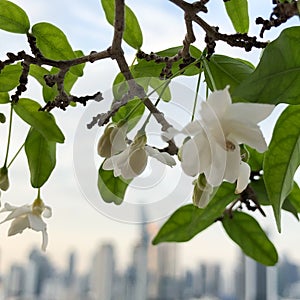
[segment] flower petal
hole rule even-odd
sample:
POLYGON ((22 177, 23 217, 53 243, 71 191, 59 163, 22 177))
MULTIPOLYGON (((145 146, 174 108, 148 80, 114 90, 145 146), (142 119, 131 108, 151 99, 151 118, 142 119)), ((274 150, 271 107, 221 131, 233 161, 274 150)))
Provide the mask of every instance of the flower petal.
POLYGON ((43 213, 43 217, 48 218, 50 218, 52 215, 52 211, 51 207, 47 206, 45 206, 44 209, 43 213))
POLYGON ((134 178, 135 177, 141 174, 145 169, 147 165, 148 157, 146 152, 144 148, 137 148, 139 149, 134 149, 130 155, 127 162, 124 165, 122 169, 122 176, 126 179, 134 178))
POLYGON ((220 90, 212 92, 209 96, 206 102, 212 109, 214 111, 217 118, 221 119, 227 110, 231 105, 232 101, 231 98, 229 91, 229 86, 227 86, 224 90, 220 90))
POLYGON ((246 144, 255 149, 259 152, 265 152, 267 149, 267 145, 262 133, 258 125, 254 125, 248 126, 247 124, 239 122, 230 122, 232 123, 227 125, 232 128, 231 133, 226 137, 230 140, 233 139, 239 144, 246 144))
POLYGON ((11 224, 8 232, 8 236, 10 236, 14 235, 18 233, 22 233, 24 229, 30 227, 30 226, 27 214, 26 216, 21 216, 14 219, 11 224))
POLYGON ((12 206, 7 203, 6 202, 5 207, 2 211, 6 211, 6 208, 8 211, 12 211, 0 224, 1 224, 7 221, 32 212, 32 208, 31 205, 24 205, 20 207, 16 207, 12 206))
POLYGON ((234 143, 235 149, 232 151, 227 151, 226 166, 224 176, 224 180, 225 180, 232 183, 236 181, 239 175, 240 164, 241 162, 240 152, 240 148, 238 144, 234 143))
POLYGON ((244 122, 254 123, 256 124, 260 122, 266 118, 271 114, 275 107, 275 105, 268 104, 246 103, 233 103, 228 109, 227 114, 228 118, 235 120, 241 120, 244 122))
POLYGON ((249 182, 249 178, 251 173, 251 169, 249 165, 246 163, 242 161, 241 161, 238 178, 237 180, 237 184, 235 192, 237 194, 241 193, 247 186, 249 182))
POLYGON ((31 213, 29 215, 28 213, 29 227, 32 229, 36 231, 41 231, 45 230, 46 226, 46 223, 42 220, 41 216, 31 213))
POLYGON ((176 165, 176 161, 175 160, 169 153, 165 152, 161 152, 158 150, 146 145, 145 148, 146 151, 148 155, 158 160, 163 163, 168 165, 172 167, 172 166, 176 165))
POLYGON ((43 231, 42 229, 42 244, 41 249, 42 251, 46 251, 46 250, 48 243, 48 234, 45 228, 43 231))
POLYGON ((181 133, 185 134, 189 136, 193 136, 201 133, 203 130, 201 123, 199 120, 195 120, 197 121, 193 121, 186 125, 181 131, 181 133))

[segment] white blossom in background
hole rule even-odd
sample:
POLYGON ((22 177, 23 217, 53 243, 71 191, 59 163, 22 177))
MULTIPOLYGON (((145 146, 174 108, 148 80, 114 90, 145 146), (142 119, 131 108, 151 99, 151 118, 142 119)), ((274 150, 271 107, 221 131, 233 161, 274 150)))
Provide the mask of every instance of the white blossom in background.
POLYGON ((207 100, 201 103, 200 116, 199 120, 194 121, 188 124, 181 132, 192 137, 182 145, 181 156, 182 168, 187 175, 194 176, 204 173, 209 184, 214 187, 219 186, 223 180, 233 183, 237 180, 236 193, 240 193, 247 187, 251 170, 248 164, 242 161, 239 144, 246 144, 260 152, 267 151, 267 145, 259 126, 258 123, 268 117, 272 112, 275 106, 267 104, 241 103, 233 103, 228 90, 229 86, 223 90, 215 91, 210 94, 207 100))
POLYGON ((105 160, 103 164, 103 170, 113 170, 115 177, 121 176, 125 179, 131 179, 141 174, 145 170, 148 161, 148 157, 150 156, 171 167, 175 165, 176 163, 173 157, 169 154, 165 152, 161 152, 145 144, 147 140, 145 135, 138 135, 131 144, 126 146, 126 149, 117 154, 113 155, 105 160))
POLYGON ((33 230, 42 232, 42 244, 41 249, 45 252, 48 242, 47 225, 42 218, 43 217, 48 218, 52 216, 52 211, 50 207, 44 205, 43 201, 39 198, 34 201, 32 205, 24 205, 19 207, 13 206, 7 203, 4 204, 4 208, 0 212, 11 212, 0 224, 12 220, 10 227, 8 231, 8 236, 14 235, 18 233, 22 233, 27 227, 33 230))
POLYGON ((99 140, 97 148, 98 154, 102 157, 108 158, 126 149, 127 145, 126 138, 127 128, 128 128, 126 124, 120 127, 114 124, 109 124, 105 129, 103 134, 99 140))

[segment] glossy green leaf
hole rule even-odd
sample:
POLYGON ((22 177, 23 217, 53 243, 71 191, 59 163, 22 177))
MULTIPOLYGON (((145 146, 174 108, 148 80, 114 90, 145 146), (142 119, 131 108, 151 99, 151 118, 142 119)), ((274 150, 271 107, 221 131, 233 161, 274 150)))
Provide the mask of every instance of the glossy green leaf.
POLYGON ((300 46, 300 27, 292 27, 283 30, 279 37, 268 45, 264 51, 259 64, 254 72, 239 85, 234 91, 233 96, 237 100, 241 101, 245 100, 250 102, 271 103, 276 104, 281 103, 300 104, 300 56, 298 55, 300 46))
MULTIPOLYGON (((162 70, 165 66, 165 63, 156 63, 153 61, 147 61, 143 59, 138 59, 138 63, 133 66, 131 70, 135 78, 142 77, 160 77, 162 70)), ((173 75, 175 74, 180 75, 193 76, 199 74, 199 68, 193 64, 187 67, 182 71, 179 66, 183 63, 182 59, 172 65, 172 71, 173 75)), ((162 51, 157 52, 156 54, 163 57, 171 57, 177 54, 180 49, 182 49, 182 45, 177 47, 173 47, 162 51)), ((202 52, 197 48, 193 46, 190 46, 190 53, 193 58, 198 59, 201 57, 202 52)))
MULTIPOLYGON (((140 49, 143 43, 143 37, 141 29, 137 19, 135 15, 131 9, 126 5, 125 6, 125 26, 123 36, 123 38, 126 43, 132 47, 136 49, 140 49)), ((113 0, 101 0, 101 3, 105 13, 107 21, 112 25, 114 25, 115 13, 115 1, 113 0)))
POLYGON ((164 242, 184 242, 189 240, 202 231, 214 223, 218 218, 222 216, 227 205, 233 201, 237 196, 234 194, 235 186, 228 183, 223 183, 219 188, 213 198, 209 203, 206 208, 202 209, 191 204, 181 207, 172 214, 159 231, 152 243, 155 245, 164 242))
POLYGON ((249 154, 249 158, 247 162, 250 166, 252 171, 254 171, 259 172, 263 167, 264 153, 260 153, 256 150, 248 146, 244 146, 248 152, 249 154))
POLYGON ((268 195, 273 208, 277 224, 278 230, 281 231, 281 208, 284 200, 292 190, 293 186, 293 177, 300 163, 300 105, 294 105, 286 108, 279 118, 275 126, 269 148, 265 154, 264 163, 264 179, 268 195))
POLYGON ((8 65, 4 67, 0 74, 0 92, 6 92, 10 91, 19 85, 19 81, 22 70, 22 68, 20 64, 17 64, 13 65, 8 65))
POLYGON ((134 98, 136 99, 131 100, 125 105, 121 107, 118 111, 113 117, 112 119, 114 123, 125 122, 127 123, 128 127, 128 131, 135 127, 135 126, 141 118, 143 114, 145 109, 145 105, 143 103, 140 99, 134 98))
POLYGON ((6 0, 0 0, 0 29, 2 29, 9 32, 25 34, 27 33, 30 27, 30 24, 28 16, 22 8, 11 2, 6 0))
POLYGON ((207 83, 210 90, 213 90, 213 86, 211 82, 211 75, 217 89, 224 89, 228 84, 230 87, 230 92, 232 93, 238 85, 250 75, 254 71, 254 67, 253 67, 247 62, 237 59, 222 55, 213 55, 208 62, 204 65, 208 66, 204 68, 205 79, 207 83))
POLYGON ((8 92, 0 92, 0 104, 5 104, 11 102, 8 100, 10 100, 8 92))
POLYGON ((293 187, 293 188, 291 192, 288 197, 288 198, 290 202, 296 210, 298 214, 299 212, 300 214, 300 189, 297 183, 295 181, 293 187))
POLYGON ((229 1, 225 1, 225 5, 227 13, 230 18, 236 32, 241 33, 247 33, 249 29, 249 22, 248 5, 248 1, 246 0, 233 0, 229 1))
MULTIPOLYGON (((293 188, 293 190, 285 199, 282 206, 282 209, 288 212, 289 212, 299 221, 298 211, 299 203, 300 205, 299 188, 297 189, 299 190, 293 188), (297 206, 298 203, 298 208, 297 206)), ((259 180, 255 180, 251 181, 251 186, 254 191, 255 195, 259 204, 264 206, 271 205, 271 203, 269 199, 263 178, 263 176, 260 176, 259 180)), ((294 183, 295 187, 296 183, 294 183)))
POLYGON ((272 266, 276 264, 278 260, 278 255, 276 250, 274 246, 267 236, 258 223, 254 218, 247 214, 241 212, 235 211, 232 218, 229 217, 227 213, 222 221, 223 226, 225 230, 229 236, 243 251, 247 255, 257 261, 263 264, 268 266, 272 266))
POLYGON ((60 143, 64 143, 64 136, 60 129, 57 125, 55 121, 54 117, 51 113, 43 111, 38 111, 41 107, 39 103, 38 103, 33 100, 25 98, 21 98, 13 107, 17 115, 39 132, 49 141, 54 141, 60 143))
POLYGON ((119 205, 123 202, 128 184, 133 180, 126 180, 121 177, 114 177, 113 171, 111 170, 103 170, 101 165, 98 172, 98 189, 101 196, 104 201, 108 203, 113 203, 117 205, 119 205))
POLYGON ((38 188, 42 186, 48 179, 54 168, 56 164, 56 142, 50 141, 45 138, 40 132, 33 128, 31 128, 27 136, 25 143, 25 151, 27 158, 31 176, 31 184, 34 188, 38 188))
MULTIPOLYGON (((68 41, 67 37, 62 30, 52 24, 44 22, 35 24, 32 28, 32 33, 36 38, 36 42, 38 47, 41 51, 44 56, 50 59, 57 60, 66 60, 75 59, 76 55, 68 41)), ((71 72, 78 76, 83 76, 82 67, 78 66, 71 67, 71 72)))

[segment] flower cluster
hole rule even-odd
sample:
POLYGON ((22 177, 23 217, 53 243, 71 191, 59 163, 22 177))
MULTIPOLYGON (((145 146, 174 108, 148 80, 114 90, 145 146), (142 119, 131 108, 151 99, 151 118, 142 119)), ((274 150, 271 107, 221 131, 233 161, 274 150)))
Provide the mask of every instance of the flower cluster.
MULTIPOLYGON (((267 151, 267 145, 258 124, 260 122, 270 115, 274 108, 273 105, 264 104, 242 103, 232 103, 228 86, 224 90, 216 91, 211 93, 207 100, 201 103, 200 116, 199 120, 194 121, 188 124, 181 132, 190 137, 183 145, 181 149, 181 162, 183 171, 188 175, 193 176, 204 174, 210 188, 219 186, 224 180, 232 183, 237 182, 236 187, 236 193, 241 193, 248 185, 251 170, 249 165, 243 161, 240 148, 240 144, 246 144, 260 152, 267 151)), ((204 207, 209 200, 206 192, 204 198, 196 200, 198 207, 204 207)), ((208 189, 211 195, 211 188, 208 189)))
POLYGON ((103 170, 113 170, 115 177, 121 176, 125 179, 131 179, 141 174, 146 168, 149 156, 154 158, 167 165, 173 167, 176 163, 172 156, 165 152, 161 152, 158 150, 147 145, 147 139, 145 134, 138 133, 134 140, 129 145, 126 141, 126 126, 119 127, 117 126, 109 125, 100 139, 98 145, 98 154, 106 158, 103 164, 103 170))
POLYGON ((5 202, 4 208, 0 212, 11 212, 0 224, 4 223, 4 222, 12 220, 10 227, 8 231, 8 236, 14 235, 18 233, 22 233, 27 227, 33 230, 42 232, 42 244, 41 249, 45 252, 48 242, 47 225, 42 218, 43 217, 48 218, 52 216, 52 211, 50 207, 44 205, 44 202, 39 198, 37 198, 32 205, 24 205, 19 207, 13 206, 5 202))

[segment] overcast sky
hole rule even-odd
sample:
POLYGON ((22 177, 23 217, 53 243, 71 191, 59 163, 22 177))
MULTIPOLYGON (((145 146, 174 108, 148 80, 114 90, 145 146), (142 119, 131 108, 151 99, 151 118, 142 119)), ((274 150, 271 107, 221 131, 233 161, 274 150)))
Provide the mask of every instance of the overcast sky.
MULTIPOLYGON (((75 249, 79 256, 80 269, 84 270, 89 266, 91 257, 97 246, 106 240, 114 242, 121 267, 125 266, 130 260, 131 249, 137 237, 139 226, 117 221, 100 213, 90 203, 86 198, 87 194, 75 175, 73 163, 73 149, 74 137, 82 139, 82 144, 92 141, 92 146, 86 149, 93 149, 101 131, 94 130, 89 137, 82 136, 82 132, 76 127, 83 124, 88 115, 82 108, 78 107, 65 112, 55 111, 56 118, 66 137, 66 144, 58 145, 57 166, 50 179, 42 189, 42 199, 53 208, 53 217, 47 221, 49 237, 48 255, 57 265, 64 266, 69 251, 75 249)), ((55 1, 35 0, 13 1, 22 6, 28 14, 32 25, 42 21, 50 22, 59 27, 65 32, 74 50, 80 49, 87 53, 93 50, 103 50, 109 46, 113 31, 106 21, 99 2, 95 0, 78 1, 66 0, 55 1)), ((145 52, 156 51, 180 45, 185 35, 182 13, 177 7, 167 1, 131 1, 127 2, 139 19, 144 34, 144 44, 142 48, 145 52)), ((220 224, 216 224, 189 242, 181 245, 182 265, 194 266, 196 261, 204 260, 224 262, 229 267, 236 257, 238 249, 226 235, 220 224)), ((8 238, 6 236, 9 224, 0 225, 1 245, 1 268, 7 268, 13 260, 23 262, 32 246, 41 247, 41 234, 26 229, 23 234, 8 238)), ((76 95, 92 94, 100 90, 109 94, 112 80, 117 73, 116 64, 109 59, 86 66, 84 78, 80 79, 73 91, 76 95)), ((288 214, 283 214, 283 234, 277 234, 271 210, 267 210, 269 218, 261 223, 269 232, 280 254, 286 253, 300 264, 299 250, 295 245, 300 233, 300 227, 294 218, 288 214)), ((28 170, 24 153, 23 152, 10 170, 11 186, 8 192, 2 194, 2 203, 7 201, 15 205, 30 203, 35 199, 36 191, 30 187, 28 170)), ((147 174, 138 179, 130 192, 132 203, 152 201, 153 195, 163 198, 174 191, 180 180, 184 180, 179 172, 171 176, 168 170, 163 169, 164 179, 160 184, 164 188, 146 193, 141 187, 147 174), (170 190, 170 185, 166 184, 170 177, 175 182, 174 189, 170 190), (143 194, 145 199, 135 199, 143 194)), ((14 52, 28 48, 25 37, 0 31, 0 59, 4 59, 6 52, 14 52)), ((220 32, 232 32, 232 26, 224 14, 223 1, 212 0, 209 5, 210 13, 205 17, 213 25, 220 25, 220 32)), ((260 52, 245 53, 238 49, 232 49, 221 43, 217 47, 217 53, 233 56, 240 56, 257 64, 260 52)), ((21 145, 28 130, 15 115, 14 120, 12 153, 21 145)), ((40 86, 32 79, 26 96, 42 102, 40 86)), ((0 162, 3 161, 7 127, 0 126, 1 151, 0 162)), ((267 17, 270 11, 271 0, 260 1, 261 16, 267 17)), ((271 117, 262 127, 268 140, 276 117, 271 117)), ((193 91, 197 78, 184 80, 187 91, 193 91)), ((196 29, 199 40, 194 44, 203 49, 203 31, 196 29)), ((173 109, 178 109, 184 112, 180 97, 173 104, 173 109)), ((123 46, 130 62, 134 53, 129 47, 123 46)), ((275 30, 266 34, 266 39, 271 39, 279 33, 275 30)), ((250 33, 255 34, 259 33, 259 28, 252 23, 250 33)), ((251 15, 258 16, 254 6, 250 6, 251 15)), ((189 191, 179 189, 177 194, 186 193, 188 201, 189 191)), ((92 156, 95 166, 95 171, 99 162, 98 158, 92 156)), ((91 177, 91 182, 96 178, 94 173, 91 177)), ((153 165, 153 170, 158 167, 153 165)), ((103 107, 109 103, 103 103, 103 107)))

